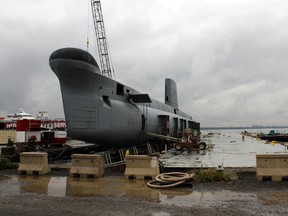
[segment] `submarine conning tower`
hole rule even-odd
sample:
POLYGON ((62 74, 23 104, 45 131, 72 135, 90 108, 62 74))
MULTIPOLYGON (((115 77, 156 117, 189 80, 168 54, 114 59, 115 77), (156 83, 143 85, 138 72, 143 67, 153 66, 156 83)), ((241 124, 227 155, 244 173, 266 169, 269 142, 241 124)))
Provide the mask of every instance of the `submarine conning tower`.
POLYGON ((173 108, 178 109, 178 105, 177 92, 177 87, 175 81, 169 78, 166 78, 165 81, 165 104, 166 104, 173 107, 173 108))

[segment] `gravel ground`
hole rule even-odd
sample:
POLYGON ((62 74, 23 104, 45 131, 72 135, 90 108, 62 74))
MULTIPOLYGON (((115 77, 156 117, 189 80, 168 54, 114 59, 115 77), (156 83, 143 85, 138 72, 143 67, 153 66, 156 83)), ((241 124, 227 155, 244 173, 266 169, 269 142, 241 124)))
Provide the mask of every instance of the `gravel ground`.
POLYGON ((206 183, 193 182, 193 192, 203 193, 203 198, 198 203, 191 200, 184 200, 192 203, 187 206, 176 205, 158 202, 158 203, 123 196, 87 197, 76 197, 72 196, 58 197, 51 197, 43 194, 27 193, 22 193, 15 195, 0 195, 0 215, 44 215, 82 215, 136 215, 140 216, 149 215, 155 216, 182 215, 209 215, 220 216, 229 214, 230 216, 245 215, 288 215, 288 182, 272 182, 268 181, 258 182, 256 179, 255 172, 246 172, 240 174, 238 179, 232 180, 228 182, 206 183), (220 194, 225 191, 224 195, 219 196, 219 199, 214 197, 209 198, 209 194, 220 194))

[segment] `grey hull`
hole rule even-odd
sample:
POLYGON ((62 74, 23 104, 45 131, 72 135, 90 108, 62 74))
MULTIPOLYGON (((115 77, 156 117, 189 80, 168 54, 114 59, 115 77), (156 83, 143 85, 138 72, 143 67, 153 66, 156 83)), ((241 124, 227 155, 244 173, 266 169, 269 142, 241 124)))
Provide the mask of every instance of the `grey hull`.
POLYGON ((178 107, 173 107, 155 100, 151 99, 150 103, 145 103, 145 97, 141 98, 141 93, 114 80, 102 75, 96 62, 92 56, 86 51, 74 48, 63 48, 52 53, 49 60, 50 67, 59 79, 67 128, 68 136, 74 139, 77 139, 107 147, 117 147, 135 145, 141 144, 147 142, 147 136, 145 132, 156 133, 163 132, 172 136, 175 133, 183 131, 184 128, 194 128, 198 123, 192 121, 192 117, 178 110, 178 107), (132 99, 134 95, 140 96, 140 103, 132 99))

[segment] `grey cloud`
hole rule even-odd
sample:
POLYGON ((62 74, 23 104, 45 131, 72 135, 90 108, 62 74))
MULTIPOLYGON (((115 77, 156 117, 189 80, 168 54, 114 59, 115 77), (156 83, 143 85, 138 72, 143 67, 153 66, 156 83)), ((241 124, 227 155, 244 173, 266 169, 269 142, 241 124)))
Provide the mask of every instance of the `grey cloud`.
MULTIPOLYGON (((184 0, 178 3, 167 0, 112 1, 103 0, 102 5, 107 36, 115 70, 117 80, 141 91, 149 93, 151 97, 164 101, 164 79, 168 77, 174 79, 178 86, 178 96, 180 109, 190 114, 204 126, 248 126, 254 124, 287 125, 286 120, 288 116, 286 96, 288 46, 286 25, 288 18, 285 8, 288 3, 284 1, 255 0, 245 1, 194 1, 184 0)), ((76 0, 68 3, 56 1, 44 1, 36 6, 40 12, 33 14, 25 13, 25 17, 11 16, 1 12, 0 31, 0 79, 0 114, 15 112, 20 105, 29 113, 34 114, 41 110, 47 110, 51 117, 63 117, 61 93, 57 78, 50 69, 48 63, 49 56, 55 49, 70 46, 86 49, 87 25, 87 4, 76 0), (53 7, 56 15, 52 17, 53 7)), ((90 51, 97 59, 94 30, 90 16, 90 51)), ((26 1, 27 11, 32 4, 36 7, 34 1, 26 1)))

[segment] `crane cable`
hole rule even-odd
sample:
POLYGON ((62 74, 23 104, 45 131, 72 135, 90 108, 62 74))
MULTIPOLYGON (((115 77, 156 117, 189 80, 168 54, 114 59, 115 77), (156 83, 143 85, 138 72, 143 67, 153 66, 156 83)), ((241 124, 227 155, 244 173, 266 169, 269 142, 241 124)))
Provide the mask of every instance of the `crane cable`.
POLYGON ((87 52, 89 52, 89 36, 90 24, 89 20, 90 20, 89 16, 90 18, 90 2, 91 1, 87 0, 88 4, 87 11, 87 39, 86 44, 87 48, 87 52))
POLYGON ((107 44, 107 50, 109 54, 110 58, 110 64, 112 72, 112 78, 114 75, 114 79, 116 79, 116 77, 113 64, 111 52, 110 51, 108 36, 106 34, 107 42, 106 40, 107 44))
POLYGON ((177 186, 186 182, 191 182, 195 174, 194 173, 190 174, 182 172, 167 172, 169 173, 164 173, 160 174, 155 177, 155 180, 149 181, 147 184, 147 186, 154 188, 168 188, 172 187, 177 186))

